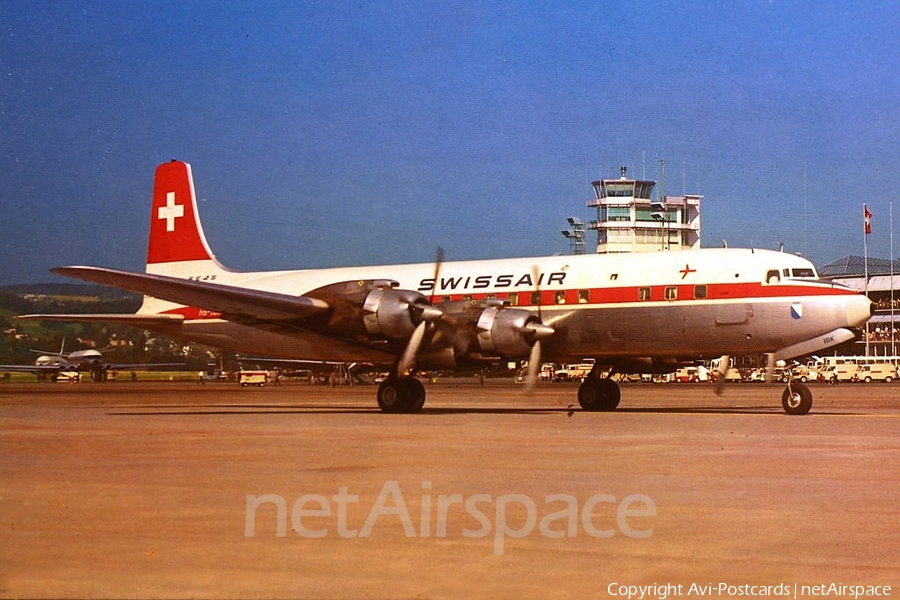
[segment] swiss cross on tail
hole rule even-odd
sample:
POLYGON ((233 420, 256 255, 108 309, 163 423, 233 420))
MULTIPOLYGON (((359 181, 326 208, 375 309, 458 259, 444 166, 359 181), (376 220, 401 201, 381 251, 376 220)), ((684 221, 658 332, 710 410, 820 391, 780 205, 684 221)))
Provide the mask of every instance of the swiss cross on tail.
POLYGON ((156 171, 154 185, 147 264, 169 263, 211 259, 212 255, 203 233, 198 214, 190 165, 179 161, 173 161, 159 165, 156 171))
POLYGON ((160 206, 158 210, 158 218, 166 220, 166 231, 171 232, 175 230, 175 219, 184 216, 184 205, 175 204, 175 192, 167 192, 166 197, 166 206, 160 206))

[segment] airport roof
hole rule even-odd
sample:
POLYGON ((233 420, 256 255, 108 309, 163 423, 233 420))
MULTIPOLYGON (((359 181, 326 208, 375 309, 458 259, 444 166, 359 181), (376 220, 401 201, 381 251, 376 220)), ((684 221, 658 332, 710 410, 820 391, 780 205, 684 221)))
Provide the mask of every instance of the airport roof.
POLYGON ((890 260, 886 259, 869 257, 867 261, 864 257, 853 255, 848 255, 817 268, 819 275, 824 278, 855 276, 863 276, 868 271, 869 276, 876 275, 889 275, 893 273, 900 273, 900 259, 894 260, 892 269, 890 260), (868 268, 865 267, 868 261, 868 268))

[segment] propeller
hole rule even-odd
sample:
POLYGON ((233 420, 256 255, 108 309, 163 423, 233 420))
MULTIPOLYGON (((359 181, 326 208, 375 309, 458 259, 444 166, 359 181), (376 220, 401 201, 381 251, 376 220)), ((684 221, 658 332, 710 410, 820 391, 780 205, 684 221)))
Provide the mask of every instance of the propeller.
POLYGON ((537 297, 537 304, 538 322, 532 322, 527 324, 525 328, 535 338, 529 354, 528 367, 526 374, 525 388, 528 393, 534 389, 541 364, 541 339, 554 333, 553 328, 543 324, 542 319, 542 299, 539 280, 540 274, 539 266, 536 264, 532 266, 532 275, 537 297))
POLYGON ((415 359, 422 342, 427 324, 427 320, 422 320, 413 332, 403 353, 398 361, 397 370, 398 376, 402 377, 409 376, 415 364, 415 359))
POLYGON ((525 327, 526 335, 534 339, 529 355, 528 369, 526 375, 526 390, 531 391, 536 383, 541 363, 541 340, 545 338, 549 337, 555 333, 554 328, 539 322, 530 322, 525 327))
POLYGON ((436 291, 438 286, 438 279, 442 263, 444 259, 444 251, 442 247, 438 246, 436 255, 432 293, 429 299, 429 304, 410 305, 410 309, 419 311, 420 322, 416 327, 409 339, 406 347, 397 364, 397 376, 404 377, 410 375, 415 365, 416 358, 424 338, 428 322, 440 320, 443 316, 443 311, 433 305, 436 291))
POLYGON ((720 359, 719 367, 717 373, 717 378, 715 388, 715 394, 721 396, 723 392, 727 374, 730 364, 730 355, 723 355, 720 359))
POLYGON ((774 372, 776 364, 776 360, 775 353, 774 352, 770 353, 766 353, 767 359, 767 364, 765 378, 765 383, 772 383, 774 380, 774 372))
POLYGON ((526 375, 526 384, 525 388, 529 393, 533 390, 536 383, 540 366, 541 354, 541 343, 539 339, 533 343, 529 356, 528 368, 526 375))
POLYGON ((434 274, 433 280, 434 282, 432 289, 432 293, 429 300, 432 305, 434 304, 435 294, 437 290, 438 286, 440 270, 444 259, 444 251, 442 247, 438 245, 436 256, 434 274))

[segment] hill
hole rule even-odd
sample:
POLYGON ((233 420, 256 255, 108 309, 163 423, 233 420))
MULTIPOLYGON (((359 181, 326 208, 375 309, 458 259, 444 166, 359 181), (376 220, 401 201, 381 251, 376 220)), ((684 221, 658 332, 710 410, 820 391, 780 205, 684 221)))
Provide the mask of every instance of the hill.
POLYGON ((0 293, 6 293, 16 295, 50 296, 63 297, 78 297, 87 298, 92 297, 106 299, 140 298, 140 295, 112 288, 90 284, 66 283, 38 283, 36 284, 20 284, 0 286, 0 293))

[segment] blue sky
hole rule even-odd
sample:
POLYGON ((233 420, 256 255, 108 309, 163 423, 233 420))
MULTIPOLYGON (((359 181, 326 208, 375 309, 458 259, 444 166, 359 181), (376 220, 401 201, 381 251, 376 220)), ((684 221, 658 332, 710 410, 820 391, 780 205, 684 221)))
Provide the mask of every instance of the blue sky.
POLYGON ((0 284, 60 280, 46 270, 66 263, 143 270, 153 169, 172 157, 191 162, 207 237, 220 260, 234 269, 270 269, 429 261, 441 245, 448 260, 551 254, 570 250, 561 233, 567 217, 596 218, 586 206, 592 179, 617 176, 622 164, 635 176, 659 179, 659 159, 666 160, 666 193, 703 193, 702 232, 704 246, 753 246, 801 252, 819 265, 863 249, 862 203, 874 213, 869 256, 889 257, 889 202, 900 199, 900 46, 896 43, 900 6, 893 2, 794 1, 565 2, 19 2, 0 0, 0 284))

